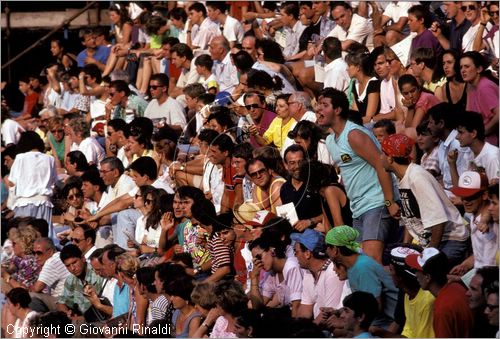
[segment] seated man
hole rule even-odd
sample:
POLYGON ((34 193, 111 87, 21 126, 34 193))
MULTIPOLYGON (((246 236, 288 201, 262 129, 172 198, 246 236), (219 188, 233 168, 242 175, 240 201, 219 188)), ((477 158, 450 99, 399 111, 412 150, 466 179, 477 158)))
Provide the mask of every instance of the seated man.
POLYGON ((96 274, 91 265, 87 263, 80 249, 75 244, 71 244, 64 247, 60 254, 60 258, 68 270, 71 274, 65 281, 63 293, 59 298, 57 304, 58 310, 65 312, 70 318, 74 320, 82 317, 85 312, 91 307, 91 303, 88 298, 84 295, 84 288, 89 284, 93 286, 97 294, 101 293, 104 279, 96 274))
POLYGON ((249 160, 245 165, 245 169, 255 186, 253 193, 253 202, 257 204, 260 208, 268 210, 276 215, 276 206, 281 205, 280 191, 285 179, 280 176, 273 176, 272 170, 266 166, 266 160, 260 156, 249 160))

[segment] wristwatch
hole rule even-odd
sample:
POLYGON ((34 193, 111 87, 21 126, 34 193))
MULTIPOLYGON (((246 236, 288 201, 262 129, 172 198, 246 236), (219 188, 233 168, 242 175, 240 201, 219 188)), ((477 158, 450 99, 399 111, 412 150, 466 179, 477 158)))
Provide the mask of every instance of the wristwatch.
POLYGON ((389 207, 394 203, 390 200, 385 200, 384 203, 386 207, 389 207))
POLYGON ((185 169, 185 165, 181 165, 180 167, 180 171, 183 171, 184 173, 185 169))

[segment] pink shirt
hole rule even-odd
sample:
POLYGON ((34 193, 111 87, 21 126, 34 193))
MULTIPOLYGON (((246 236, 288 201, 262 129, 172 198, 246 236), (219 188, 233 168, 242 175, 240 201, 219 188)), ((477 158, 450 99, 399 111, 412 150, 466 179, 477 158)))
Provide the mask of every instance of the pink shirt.
POLYGON ((440 103, 441 102, 437 97, 432 94, 426 92, 422 92, 419 99, 416 104, 415 107, 416 109, 419 108, 423 109, 424 113, 427 114, 427 111, 432 107, 440 103))
MULTIPOLYGON (((476 87, 470 84, 467 87, 467 101, 466 110, 481 113, 485 125, 491 121, 494 115, 493 110, 499 107, 499 86, 485 77, 481 77, 476 87)), ((494 145, 498 145, 499 140, 498 135, 498 130, 493 134, 487 135, 486 141, 494 145)))
MULTIPOLYGON (((259 135, 262 136, 269 127, 271 123, 274 119, 276 116, 276 114, 270 111, 266 110, 263 111, 260 122, 256 125, 259 135)), ((253 146, 257 148, 261 145, 255 140, 254 136, 250 136, 250 142, 253 146)))

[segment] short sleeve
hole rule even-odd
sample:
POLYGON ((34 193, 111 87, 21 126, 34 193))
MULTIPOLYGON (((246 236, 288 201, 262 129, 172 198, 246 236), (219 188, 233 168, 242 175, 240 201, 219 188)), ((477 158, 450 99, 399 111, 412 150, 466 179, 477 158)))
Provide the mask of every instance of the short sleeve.
POLYGON ((290 290, 290 301, 300 300, 301 298, 303 286, 302 285, 303 277, 300 268, 296 266, 290 269, 287 273, 286 279, 286 283, 290 290))

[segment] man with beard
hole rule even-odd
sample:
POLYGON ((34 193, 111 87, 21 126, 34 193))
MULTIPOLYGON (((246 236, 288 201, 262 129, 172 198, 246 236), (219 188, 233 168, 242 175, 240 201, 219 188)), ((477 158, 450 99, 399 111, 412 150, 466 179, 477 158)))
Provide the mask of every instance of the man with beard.
POLYGON ((295 144, 287 148, 284 155, 284 163, 289 175, 289 179, 281 186, 280 195, 282 204, 293 203, 299 219, 299 221, 292 226, 298 231, 301 232, 308 228, 314 228, 322 219, 321 201, 319 194, 308 191, 306 183, 300 179, 300 165, 305 159, 305 150, 299 145, 295 144))

